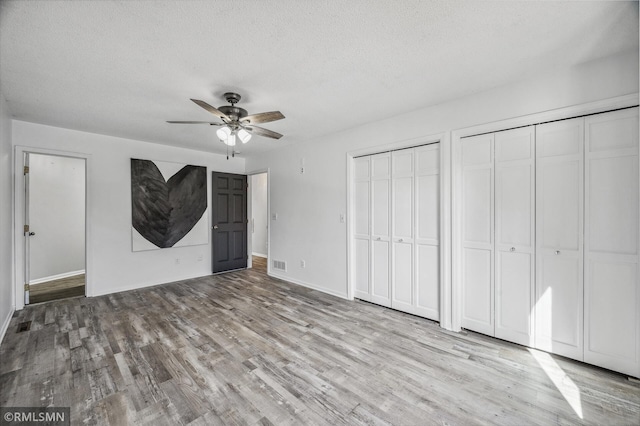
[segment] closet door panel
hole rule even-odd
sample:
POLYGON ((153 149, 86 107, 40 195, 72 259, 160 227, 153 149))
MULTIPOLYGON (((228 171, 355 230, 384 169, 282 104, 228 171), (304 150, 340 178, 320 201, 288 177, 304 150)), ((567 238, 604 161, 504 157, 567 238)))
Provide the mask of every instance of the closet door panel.
POLYGON ((640 377, 640 297, 638 263, 639 216, 638 133, 638 108, 590 116, 585 121, 586 162, 585 167, 585 263, 585 346, 584 357, 585 361, 634 376, 640 377))
POLYGON ((626 262, 606 262, 592 261, 588 266, 589 281, 586 290, 588 294, 586 310, 589 314, 585 323, 586 334, 585 361, 638 376, 638 352, 637 348, 638 318, 637 306, 638 296, 638 269, 636 263, 626 262))
POLYGON ((532 257, 530 253, 507 252, 497 251, 497 261, 499 268, 496 278, 496 337, 524 345, 531 345, 531 326, 530 322, 531 314, 532 264, 532 257))
POLYGON ((355 238, 355 274, 356 278, 355 283, 355 297, 365 300, 370 301, 371 297, 370 284, 370 243, 369 239, 355 238))
POLYGON ((581 343, 582 327, 582 287, 580 278, 582 274, 581 263, 578 259, 565 256, 541 255, 540 286, 537 295, 536 315, 538 322, 536 329, 536 342, 540 349, 556 353, 578 359, 582 359, 581 343))
POLYGON ((510 341, 525 345, 533 345, 532 314, 534 291, 534 206, 535 202, 534 169, 535 144, 533 127, 522 128, 495 133, 495 336, 510 341))
POLYGON ((354 168, 353 172, 354 184, 354 200, 355 204, 354 209, 354 248, 355 266, 354 270, 355 278, 355 282, 354 297, 369 301, 371 298, 371 290, 370 286, 371 274, 371 264, 370 235, 371 229, 370 224, 371 210, 370 195, 371 197, 370 174, 370 157, 362 157, 354 159, 354 168))
POLYGON ((440 302, 439 281, 439 247, 430 245, 417 245, 417 252, 416 279, 418 284, 416 293, 416 306, 420 315, 433 320, 439 320, 439 306, 440 302))
POLYGON ((532 163, 507 166, 501 166, 497 162, 496 173, 496 243, 511 247, 519 246, 531 249, 532 245, 533 213, 533 187, 534 173, 532 163))
POLYGON ((371 165, 371 179, 384 178, 389 178, 391 170, 390 153, 384 153, 382 154, 375 154, 370 157, 371 165))
POLYGON ((370 232, 369 222, 370 210, 370 181, 356 181, 354 185, 355 189, 355 235, 368 236, 370 232))
POLYGON ((361 180, 366 180, 370 179, 370 156, 354 158, 354 178, 356 181, 361 180))
POLYGON ((540 197, 538 197, 539 213, 537 223, 542 232, 539 235, 541 248, 554 250, 563 249, 577 252, 581 248, 582 238, 582 162, 577 159, 564 161, 554 161, 541 164, 538 168, 538 184, 540 197))
POLYGON ((428 240, 437 244, 439 240, 439 215, 440 207, 439 198, 440 194, 439 187, 440 183, 438 174, 418 176, 416 179, 417 226, 416 237, 422 240, 428 240))
POLYGON ((535 343, 538 348, 579 360, 583 359, 583 183, 583 119, 579 118, 536 126, 536 254, 537 262, 535 305, 536 336, 535 343))
POLYGON ((440 291, 439 235, 440 221, 440 181, 439 177, 440 149, 439 143, 415 148, 415 254, 414 313, 433 320, 439 321, 440 291))
POLYGON ((492 207, 493 201, 493 175, 492 168, 487 167, 480 169, 473 169, 465 171, 463 177, 464 193, 463 216, 463 236, 465 243, 475 243, 491 245, 493 229, 492 207))
POLYGON ((390 215, 391 201, 391 157, 389 153, 371 155, 371 224, 372 228, 371 235, 371 269, 372 273, 371 280, 371 301, 389 307, 391 303, 391 277, 390 272, 391 250, 391 219, 390 215))
POLYGON ((372 223, 373 227, 372 232, 373 236, 378 237, 384 237, 389 238, 390 232, 390 219, 389 215, 390 201, 390 181, 387 179, 380 179, 371 181, 372 187, 372 223))
POLYGON ((468 248, 463 251, 464 272, 463 305, 463 314, 462 323, 463 327, 486 334, 494 335, 493 308, 493 294, 491 282, 492 278, 492 252, 487 250, 468 248))
POLYGON ((372 290, 371 301, 378 304, 389 307, 391 298, 390 289, 390 273, 389 269, 390 263, 390 245, 389 241, 382 241, 374 240, 372 244, 372 267, 373 271, 372 282, 372 290))
POLYGON ((412 305, 412 293, 413 271, 412 256, 413 246, 411 243, 393 242, 394 252, 394 288, 392 307, 396 308, 401 310, 405 310, 412 305), (401 305, 408 305, 407 308, 403 309, 401 305))
POLYGON ((462 254, 462 308, 461 323, 462 327, 490 335, 494 335, 494 312, 493 253, 494 221, 493 217, 494 195, 493 156, 493 135, 482 135, 462 139, 462 204, 462 254))
POLYGON ((589 197, 587 206, 589 219, 589 250, 593 252, 608 253, 618 255, 636 255, 638 244, 638 162, 637 155, 630 155, 606 158, 591 158, 588 165, 589 172, 588 177, 589 197))
POLYGON ((414 272, 413 263, 413 239, 414 219, 413 215, 414 195, 414 149, 405 149, 392 152, 392 185, 393 189, 392 218, 393 225, 392 236, 393 251, 392 256, 392 297, 391 306, 396 309, 412 313, 414 272))
POLYGON ((408 240, 412 239, 413 221, 413 177, 402 177, 393 179, 393 237, 408 240))

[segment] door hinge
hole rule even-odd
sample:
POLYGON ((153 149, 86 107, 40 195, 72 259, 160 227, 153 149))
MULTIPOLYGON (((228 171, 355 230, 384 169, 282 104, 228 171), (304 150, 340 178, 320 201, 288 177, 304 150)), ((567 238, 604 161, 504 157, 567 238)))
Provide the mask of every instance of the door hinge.
POLYGON ((24 287, 24 291, 30 291, 30 287, 28 283, 25 283, 24 287))
POLYGON ((29 166, 24 166, 23 171, 23 172, 25 175, 29 173, 29 166))
POLYGON ((24 233, 28 233, 30 228, 29 229, 29 225, 24 225, 24 233))

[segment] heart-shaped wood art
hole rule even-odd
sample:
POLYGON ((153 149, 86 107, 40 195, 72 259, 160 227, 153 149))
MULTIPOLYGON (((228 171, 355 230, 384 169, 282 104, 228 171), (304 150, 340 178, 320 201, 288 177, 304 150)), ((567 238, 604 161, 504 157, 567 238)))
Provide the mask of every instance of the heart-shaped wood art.
POLYGON ((154 162, 147 160, 131 159, 132 209, 132 223, 134 228, 147 240, 160 248, 166 248, 171 247, 185 236, 193 228, 203 215, 207 207, 206 167, 187 165, 181 169, 166 181, 162 174, 154 162))

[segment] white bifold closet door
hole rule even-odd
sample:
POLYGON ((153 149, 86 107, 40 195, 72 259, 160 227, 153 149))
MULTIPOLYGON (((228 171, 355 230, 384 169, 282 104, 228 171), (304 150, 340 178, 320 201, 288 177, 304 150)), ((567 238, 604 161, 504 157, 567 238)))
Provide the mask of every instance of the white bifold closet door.
POLYGON ((639 207, 640 199, 638 107, 460 139, 461 181, 460 185, 461 239, 461 325, 465 328, 640 377, 640 291, 639 250, 640 240, 639 207))
POLYGON ((440 144, 433 144, 414 149, 415 165, 414 185, 415 189, 414 200, 414 257, 415 261, 414 278, 413 309, 411 313, 437 321, 440 320, 440 180, 440 144))
POLYGON ((391 195, 391 157, 389 153, 371 156, 371 195, 372 201, 371 205, 372 233, 372 286, 371 301, 384 306, 391 306, 391 277, 390 273, 391 247, 391 228, 390 217, 391 195))
POLYGON ((638 108, 585 117, 585 224, 584 253, 585 257, 584 304, 584 361, 640 377, 640 289, 638 263, 638 247, 639 235, 638 108))
POLYGON ((577 359, 583 360, 583 213, 583 118, 576 118, 537 126, 536 131, 536 184, 537 199, 536 228, 537 283, 536 288, 536 331, 535 346, 540 349, 577 359))
POLYGON ((414 153, 412 149, 392 151, 392 177, 393 187, 392 228, 393 236, 392 240, 393 250, 393 285, 392 308, 410 312, 412 307, 414 276, 414 208, 414 153))
POLYGON ((535 142, 533 126, 472 137, 462 138, 462 327, 525 345, 532 344, 532 328, 534 261, 534 183, 535 142))
POLYGON ((496 133, 494 141, 495 159, 495 337, 525 345, 533 345, 533 309, 535 265, 534 261, 535 215, 535 142, 534 127, 529 127, 496 133))
POLYGON ((390 222, 391 190, 391 155, 386 153, 354 159, 355 219, 354 223, 355 277, 355 297, 386 306, 391 306, 391 287, 390 267, 391 253, 390 238, 391 226, 390 222))
POLYGON ((439 171, 439 144, 435 144, 417 148, 401 150, 392 152, 392 191, 393 195, 392 210, 392 243, 393 247, 392 260, 392 299, 391 306, 396 309, 435 320, 439 320, 439 171))
POLYGON ((354 159, 355 222, 354 227, 355 297, 375 303, 439 321, 439 219, 440 206, 439 179, 439 144, 401 150, 354 159))
POLYGON ((370 220, 371 204, 370 183, 371 185, 371 158, 368 156, 354 159, 354 170, 353 174, 354 184, 354 229, 353 233, 354 251, 355 286, 354 293, 355 297, 367 301, 371 301, 371 282, 370 263, 371 252, 370 248, 371 244, 371 224, 370 220))
POLYGON ((462 276, 462 314, 461 323, 462 327, 494 336, 494 281, 493 277, 494 237, 494 169, 493 154, 494 134, 488 134, 461 139, 462 160, 462 276))

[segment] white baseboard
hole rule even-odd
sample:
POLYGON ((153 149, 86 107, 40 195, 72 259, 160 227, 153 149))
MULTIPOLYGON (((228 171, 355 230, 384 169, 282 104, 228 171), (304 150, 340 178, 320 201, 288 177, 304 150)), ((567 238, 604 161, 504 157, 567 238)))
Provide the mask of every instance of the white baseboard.
POLYGON ((12 318, 15 311, 15 307, 13 305, 9 310, 8 315, 4 320, 2 324, 2 328, 0 330, 0 342, 1 344, 3 340, 7 331, 12 318))
POLYGON ((308 288, 327 294, 338 297, 342 299, 351 300, 346 293, 341 293, 326 289, 326 288, 319 287, 313 284, 307 283, 299 280, 295 280, 288 277, 277 274, 272 272, 267 274, 272 277, 308 288))
POLYGON ((263 258, 267 258, 268 256, 265 254, 260 253, 256 252, 252 252, 252 255, 255 256, 263 258))
POLYGON ((60 274, 54 275, 33 280, 30 280, 29 285, 36 285, 55 280, 67 278, 75 276, 84 274, 86 270, 82 269, 84 270, 73 271, 60 274))

